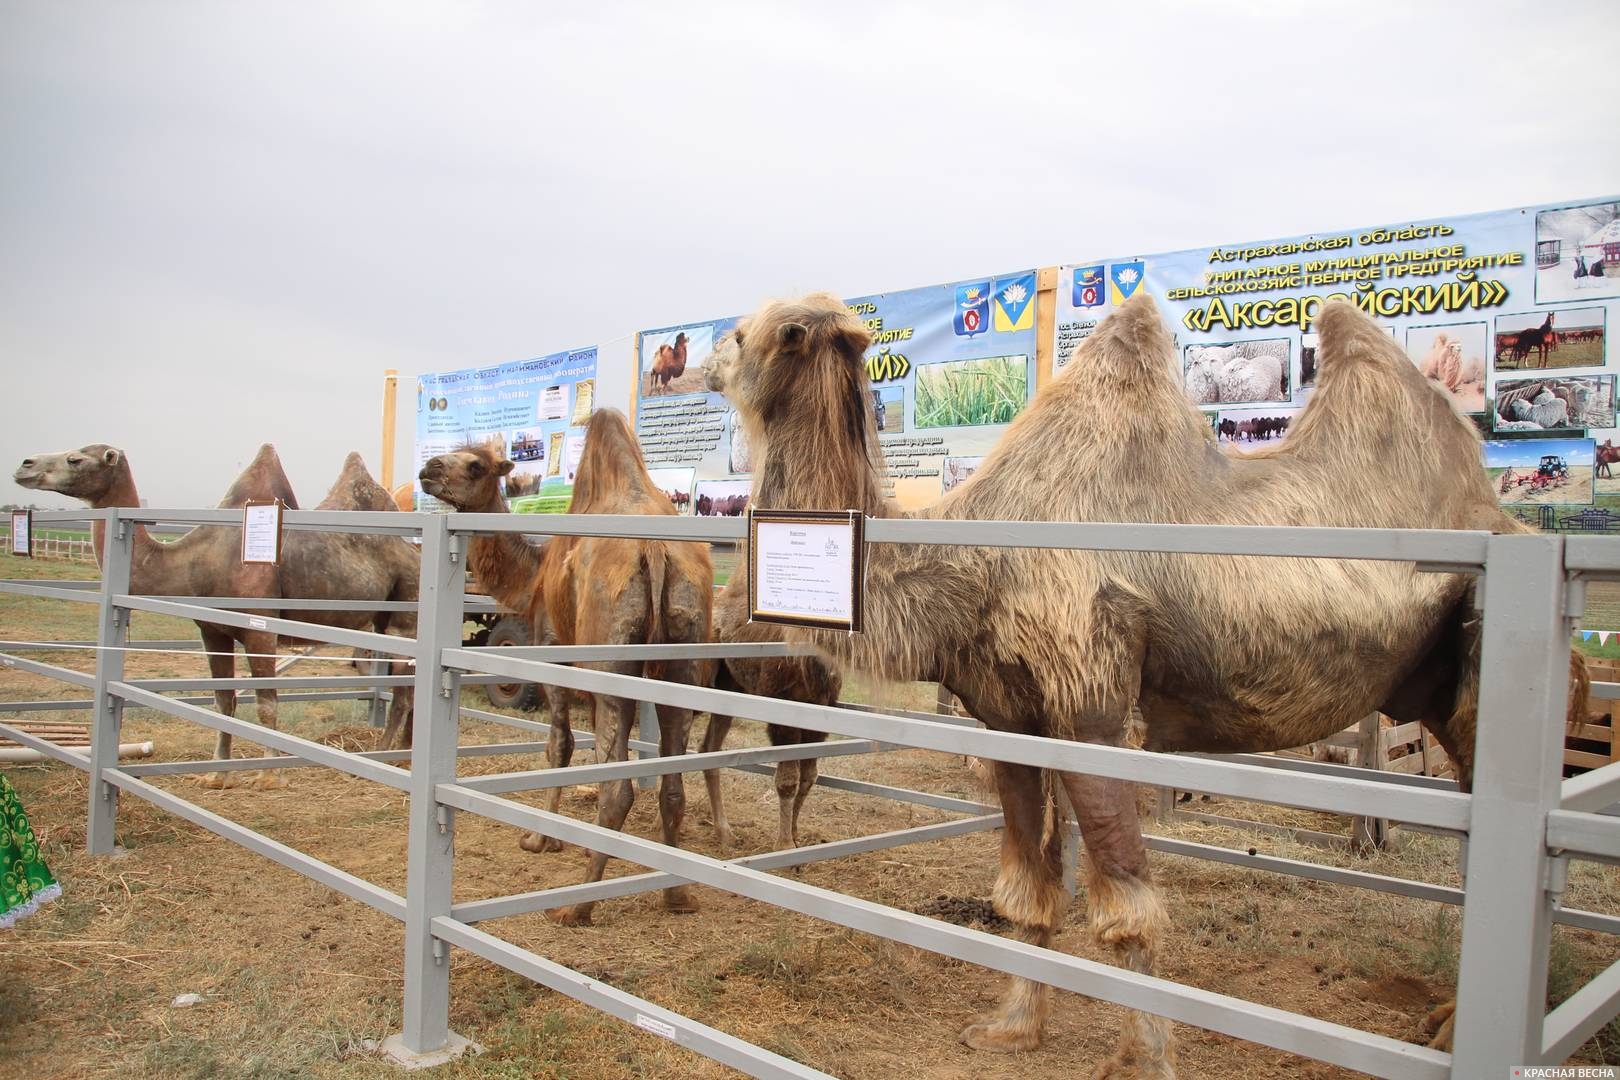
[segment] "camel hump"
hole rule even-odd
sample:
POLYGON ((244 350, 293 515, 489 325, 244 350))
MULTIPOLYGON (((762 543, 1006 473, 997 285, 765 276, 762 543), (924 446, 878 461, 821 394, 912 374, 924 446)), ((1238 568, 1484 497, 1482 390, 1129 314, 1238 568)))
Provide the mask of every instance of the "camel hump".
POLYGON ((254 457, 228 490, 219 506, 232 508, 241 506, 249 500, 260 501, 278 499, 289 509, 299 509, 292 487, 273 444, 264 442, 259 448, 254 457))
POLYGON ((1140 290, 1107 317, 1076 349, 1075 360, 1069 367, 1103 376, 1128 377, 1147 369, 1168 375, 1174 366, 1174 340, 1156 304, 1146 292, 1140 290))
POLYGON ((1318 370, 1320 383, 1325 384, 1334 377, 1334 373, 1355 365, 1370 365, 1395 371, 1405 371, 1415 366, 1387 329, 1349 300, 1335 299, 1324 304, 1317 316, 1316 325, 1319 336, 1318 370))
POLYGON ((346 457, 339 476, 317 509, 333 509, 381 511, 397 509, 397 505, 392 495, 373 478, 359 453, 351 451, 346 457))

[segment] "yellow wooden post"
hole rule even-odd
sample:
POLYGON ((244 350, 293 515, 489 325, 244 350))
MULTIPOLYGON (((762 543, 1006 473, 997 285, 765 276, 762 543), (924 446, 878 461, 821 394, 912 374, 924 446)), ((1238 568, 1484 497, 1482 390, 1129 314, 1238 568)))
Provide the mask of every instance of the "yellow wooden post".
POLYGON ((393 488, 398 373, 396 369, 386 369, 382 421, 382 443, 380 469, 381 486, 391 492, 393 488))
POLYGON ((1036 378, 1035 387, 1038 392, 1053 376, 1054 332, 1059 268, 1054 266, 1038 269, 1037 275, 1036 320, 1036 378))

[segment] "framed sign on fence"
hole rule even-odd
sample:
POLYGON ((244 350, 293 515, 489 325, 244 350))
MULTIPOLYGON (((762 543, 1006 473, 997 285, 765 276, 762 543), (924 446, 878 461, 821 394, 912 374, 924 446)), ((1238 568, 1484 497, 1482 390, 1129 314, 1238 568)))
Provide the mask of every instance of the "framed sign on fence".
POLYGON ((32 511, 28 509, 13 509, 10 516, 10 553, 17 556, 32 557, 32 511))
POLYGON ((241 562, 246 563, 274 564, 279 561, 282 537, 282 502, 278 499, 266 502, 250 500, 244 504, 241 562))
POLYGON ((749 594, 751 619, 755 621, 857 632, 862 631, 864 563, 863 515, 856 511, 824 511, 749 509, 749 594))

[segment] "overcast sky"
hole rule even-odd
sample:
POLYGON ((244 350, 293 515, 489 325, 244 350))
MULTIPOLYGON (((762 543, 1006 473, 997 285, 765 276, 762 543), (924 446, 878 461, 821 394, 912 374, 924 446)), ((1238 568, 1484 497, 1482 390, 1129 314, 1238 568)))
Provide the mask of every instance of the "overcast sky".
MULTIPOLYGON (((0 487, 0 502, 31 497, 8 481, 23 456, 101 440, 125 448, 151 505, 212 505, 262 441, 276 443, 304 505, 318 502, 351 448, 378 472, 382 371, 440 371, 604 343, 603 362, 629 365, 631 331, 750 310, 764 297, 820 287, 849 296, 1019 268, 1614 193, 1619 187, 1620 3, 1335 4, 1273 2, 1078 4, 588 4, 0 3, 0 487)), ((411 414, 402 413, 399 479, 407 475, 411 414)))

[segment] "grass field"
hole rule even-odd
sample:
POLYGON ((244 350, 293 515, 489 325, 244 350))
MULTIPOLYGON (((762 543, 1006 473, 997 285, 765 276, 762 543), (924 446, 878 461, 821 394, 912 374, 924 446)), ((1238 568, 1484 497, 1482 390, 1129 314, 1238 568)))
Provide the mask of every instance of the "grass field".
MULTIPOLYGON (((86 786, 81 774, 56 765, 8 767, 65 895, 8 933, 0 947, 0 1075, 36 1078, 379 1078, 398 1076, 369 1047, 399 1027, 403 939, 397 923, 131 797, 119 806, 120 859, 93 859, 82 853, 86 786), (202 1005, 172 1007, 182 993, 200 993, 202 1005)), ((841 1077, 1068 1080, 1111 1052, 1121 1010, 1093 1000, 1059 993, 1042 1049, 1013 1057, 977 1055, 956 1043, 956 1030, 996 1000, 1003 978, 991 972, 699 887, 697 915, 668 915, 654 894, 603 903, 592 928, 559 929, 536 914, 484 924, 485 928, 568 966, 841 1077)), ((1175 925, 1161 949, 1159 972, 1177 981, 1419 1042, 1423 1012, 1453 992, 1460 927, 1455 909, 1176 857, 1153 857, 1175 925)), ((451 1027, 485 1046, 485 1054, 435 1073, 455 1080, 717 1078, 736 1074, 459 952, 453 956, 451 1027)), ((176 778, 160 786, 391 890, 404 891, 405 803, 400 793, 318 769, 301 769, 284 792, 208 791, 176 778)), ((998 836, 985 834, 806 866, 800 880, 913 910, 982 911, 996 873, 998 836)), ((582 852, 529 856, 516 849, 516 831, 464 814, 456 826, 456 902, 580 880, 582 852)), ((1254 833, 1182 821, 1151 832, 1455 886, 1455 844, 1401 831, 1390 848, 1364 859, 1254 833)), ((1360 1075, 1179 1025, 1181 1075, 1338 1078, 1360 1075)), ((819 788, 805 804, 802 840, 818 842, 945 820, 941 812, 819 788)), ((833 774, 982 799, 956 757, 907 751, 828 763, 833 774)), ((0 595, 0 637, 92 637, 93 607, 0 595)), ((773 848, 777 802, 769 778, 728 773, 724 783, 740 855, 773 848)), ((283 728, 332 745, 368 749, 376 740, 357 702, 284 705, 283 728)), ((1560 927, 1553 932, 1551 999, 1559 1002, 1615 958, 1613 938, 1560 927)), ((127 714, 127 739, 156 741, 159 761, 204 757, 212 734, 145 709, 127 714)), ((1566 905, 1620 913, 1620 870, 1573 863, 1566 905)), ((1346 829, 1340 817, 1217 800, 1214 812, 1330 831, 1346 829)), ((684 846, 718 856, 700 783, 690 777, 684 846)), ((879 687, 857 679, 846 697, 926 709, 932 686, 879 687)), ((133 656, 131 678, 205 674, 197 656, 133 656)), ((85 566, 0 557, 0 577, 88 577, 85 566)), ((1056 946, 1107 963, 1086 931, 1083 889, 1056 946)), ((67 696, 46 678, 0 672, 0 698, 67 696)), ((539 767, 538 754, 466 759, 463 774, 539 767)), ((190 623, 137 614, 136 637, 190 637, 190 623)), ((1613 1026, 1581 1051, 1583 1062, 1620 1061, 1620 1027, 1613 1026)), ((639 837, 657 836, 654 800, 640 796, 626 827, 639 837)), ((483 721, 463 721, 462 742, 507 741, 512 735, 483 721)), ((595 800, 569 788, 563 812, 590 818, 595 800)), ((762 744, 761 727, 740 720, 732 744, 762 744)), ((86 653, 61 662, 83 671, 94 665, 86 653)), ((609 876, 636 871, 614 862, 609 876)))
POLYGON ((955 426, 972 426, 1009 423, 1022 409, 1028 398, 1027 363, 1022 355, 922 365, 915 370, 915 425, 918 429, 955 426))

